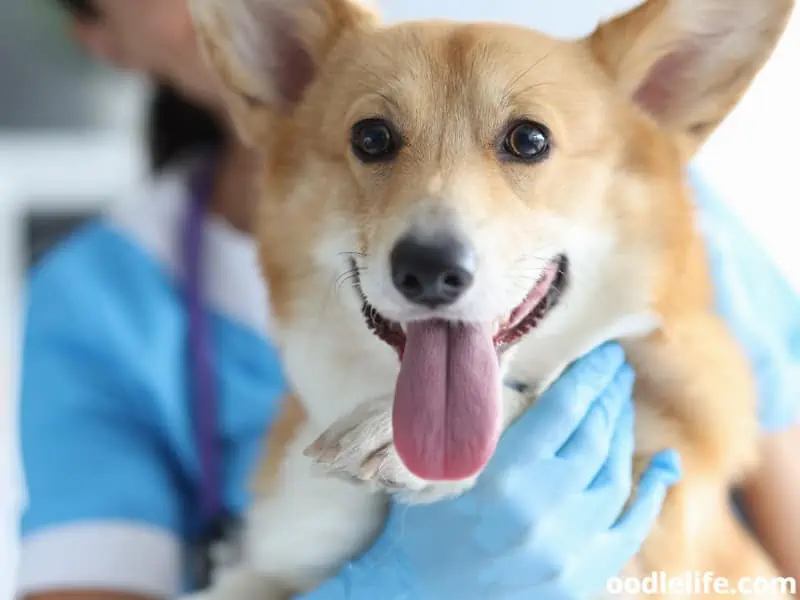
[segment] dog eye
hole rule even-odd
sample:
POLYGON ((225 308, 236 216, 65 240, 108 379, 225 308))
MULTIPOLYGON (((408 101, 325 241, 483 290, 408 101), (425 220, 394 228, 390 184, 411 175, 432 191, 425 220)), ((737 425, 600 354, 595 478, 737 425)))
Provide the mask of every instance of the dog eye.
POLYGON ((503 151, 515 158, 527 161, 540 161, 546 157, 550 149, 550 134, 546 127, 536 123, 525 121, 513 125, 508 132, 503 142, 503 151))
POLYGON ((388 161, 394 158, 399 148, 399 141, 391 126, 385 120, 372 118, 360 121, 353 126, 351 134, 351 146, 354 153, 362 162, 369 163, 388 161))

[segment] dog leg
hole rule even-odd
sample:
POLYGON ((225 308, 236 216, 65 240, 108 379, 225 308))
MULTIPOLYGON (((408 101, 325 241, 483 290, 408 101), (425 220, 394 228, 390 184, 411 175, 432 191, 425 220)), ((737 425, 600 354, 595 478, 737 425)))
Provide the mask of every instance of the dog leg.
POLYGON ((461 493, 472 485, 472 481, 441 484, 425 481, 412 474, 400 460, 393 443, 392 420, 392 398, 381 398, 366 402, 328 428, 306 451, 306 455, 312 458, 327 474, 357 482, 374 493, 387 492, 394 494, 400 501, 419 503, 432 501, 461 493))
POLYGON ((374 494, 364 486, 332 477, 312 468, 303 451, 314 439, 317 432, 304 424, 288 446, 275 481, 267 493, 257 500, 248 512, 243 551, 245 564, 262 577, 279 583, 283 589, 295 594, 310 591, 335 574, 343 564, 365 548, 378 534, 386 516, 388 500, 384 494, 374 494))

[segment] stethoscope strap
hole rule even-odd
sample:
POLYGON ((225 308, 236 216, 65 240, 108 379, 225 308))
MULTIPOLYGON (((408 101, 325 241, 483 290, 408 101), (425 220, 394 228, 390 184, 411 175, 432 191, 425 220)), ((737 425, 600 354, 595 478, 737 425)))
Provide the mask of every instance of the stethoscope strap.
POLYGON ((190 181, 190 200, 188 204, 183 241, 183 251, 185 298, 188 315, 188 344, 191 392, 194 435, 201 469, 200 508, 205 519, 212 519, 221 512, 220 468, 218 455, 216 385, 213 374, 211 346, 208 332, 204 302, 203 243, 204 219, 213 183, 213 168, 204 168, 196 171, 190 181))
POLYGON ((212 348, 204 302, 203 243, 204 221, 214 182, 214 162, 210 161, 194 172, 190 180, 190 192, 182 239, 183 276, 185 303, 188 315, 188 338, 187 343, 192 426, 200 470, 199 503, 201 530, 192 548, 189 566, 194 587, 201 590, 209 585, 214 564, 213 550, 237 527, 237 521, 226 511, 222 495, 221 443, 219 439, 217 389, 212 348))

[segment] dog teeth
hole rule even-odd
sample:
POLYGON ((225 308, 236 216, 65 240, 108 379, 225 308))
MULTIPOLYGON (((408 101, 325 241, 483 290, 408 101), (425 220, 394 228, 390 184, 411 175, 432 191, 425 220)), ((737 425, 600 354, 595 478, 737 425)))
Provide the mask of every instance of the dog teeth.
POLYGON ((495 335, 501 330, 503 323, 503 319, 495 319, 492 324, 492 330, 495 335))
POLYGON ((500 319, 496 319, 494 323, 494 333, 496 334, 509 327, 511 319, 510 315, 500 319))

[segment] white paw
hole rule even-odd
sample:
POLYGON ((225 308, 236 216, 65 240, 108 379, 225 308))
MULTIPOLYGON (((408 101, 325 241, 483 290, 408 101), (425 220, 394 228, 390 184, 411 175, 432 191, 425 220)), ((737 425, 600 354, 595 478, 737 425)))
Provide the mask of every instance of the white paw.
POLYGON ((391 411, 392 399, 379 399, 364 403, 355 410, 332 425, 310 446, 305 450, 305 454, 311 458, 328 473, 371 485, 377 491, 385 491, 393 494, 401 501, 409 503, 421 503, 432 502, 461 494, 474 485, 474 479, 455 482, 431 482, 418 478, 407 469, 398 455, 393 443, 391 411))

